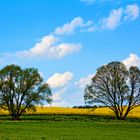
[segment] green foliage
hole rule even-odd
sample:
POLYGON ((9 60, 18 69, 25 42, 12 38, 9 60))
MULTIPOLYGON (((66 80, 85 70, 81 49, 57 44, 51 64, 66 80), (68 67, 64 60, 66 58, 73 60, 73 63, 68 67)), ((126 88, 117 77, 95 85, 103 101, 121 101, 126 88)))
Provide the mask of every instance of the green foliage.
POLYGON ((19 119, 22 113, 23 114, 24 113, 26 109, 36 109, 33 107, 37 104, 42 104, 44 101, 51 102, 51 90, 48 84, 44 83, 43 84, 43 79, 40 75, 37 69, 31 68, 22 69, 18 66, 14 65, 9 65, 0 70, 0 108, 7 110, 8 110, 13 119, 19 119))
POLYGON ((140 105, 140 70, 136 67, 131 67, 127 70, 126 66, 123 63, 119 62, 111 62, 111 63, 104 65, 97 69, 97 72, 93 78, 91 84, 86 86, 85 91, 84 98, 87 103, 97 103, 102 104, 109 107, 109 108, 113 110, 115 115, 116 115, 117 119, 125 119, 130 111, 136 107, 140 105))

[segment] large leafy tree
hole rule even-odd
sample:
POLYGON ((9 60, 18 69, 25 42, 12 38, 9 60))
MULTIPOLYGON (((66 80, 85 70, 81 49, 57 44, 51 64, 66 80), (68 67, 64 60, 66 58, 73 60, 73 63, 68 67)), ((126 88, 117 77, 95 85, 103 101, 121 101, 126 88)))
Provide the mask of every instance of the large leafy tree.
POLYGON ((36 104, 41 104, 45 103, 45 101, 49 103, 52 101, 51 98, 51 90, 48 84, 44 83, 43 84, 43 80, 39 73, 37 69, 33 68, 31 68, 21 69, 19 66, 15 65, 9 65, 0 70, 0 108, 5 109, 3 110, 8 110, 13 120, 18 119, 20 119, 20 117, 24 111, 25 112, 28 109, 34 109, 36 104))
POLYGON ((117 118, 118 119, 126 119, 127 116, 130 111, 136 107, 140 105, 140 71, 137 66, 133 66, 128 69, 126 67, 123 63, 119 62, 111 62, 111 63, 104 65, 97 69, 97 72, 91 81, 91 84, 86 86, 85 91, 84 98, 87 103, 95 103, 102 104, 108 107, 113 111, 117 118))

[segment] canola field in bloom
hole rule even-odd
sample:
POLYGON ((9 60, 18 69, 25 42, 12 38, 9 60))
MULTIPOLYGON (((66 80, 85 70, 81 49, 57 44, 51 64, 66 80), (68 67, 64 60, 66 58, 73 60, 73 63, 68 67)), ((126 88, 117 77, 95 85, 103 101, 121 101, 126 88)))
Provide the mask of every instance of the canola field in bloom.
MULTIPOLYGON (((108 107, 92 108, 87 109, 81 108, 72 108, 56 107, 51 107, 37 106, 36 109, 36 111, 26 111, 26 114, 61 114, 68 115, 73 114, 77 115, 75 114, 80 115, 105 115, 110 116, 114 115, 112 111, 112 109, 111 111, 108 107)), ((136 108, 131 111, 128 116, 134 118, 140 118, 140 106, 136 108)), ((8 115, 8 112, 1 109, 0 111, 0 115, 8 115)))

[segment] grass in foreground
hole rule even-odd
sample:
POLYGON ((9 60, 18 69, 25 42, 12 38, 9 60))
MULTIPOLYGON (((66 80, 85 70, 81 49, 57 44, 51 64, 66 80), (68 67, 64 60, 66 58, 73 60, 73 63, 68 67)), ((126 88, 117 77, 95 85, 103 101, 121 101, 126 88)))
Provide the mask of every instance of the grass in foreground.
POLYGON ((23 116, 23 120, 21 121, 11 121, 6 118, 4 119, 5 116, 1 116, 0 119, 0 140, 32 140, 30 139, 37 140, 139 140, 140 136, 140 120, 133 120, 120 121, 114 120, 111 118, 105 117, 91 116, 69 115, 47 115, 49 116, 43 115, 36 115, 34 116, 23 116))

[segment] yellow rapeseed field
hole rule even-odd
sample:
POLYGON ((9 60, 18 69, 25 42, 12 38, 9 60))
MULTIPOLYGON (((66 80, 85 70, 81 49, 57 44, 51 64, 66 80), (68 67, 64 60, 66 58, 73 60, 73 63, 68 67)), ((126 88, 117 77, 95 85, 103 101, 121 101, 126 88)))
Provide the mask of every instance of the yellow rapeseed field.
MULTIPOLYGON (((109 108, 105 107, 93 109, 84 109, 72 108, 56 107, 47 107, 37 106, 36 108, 36 112, 30 111, 25 112, 28 114, 73 114, 88 115, 113 115, 113 113, 109 108)), ((140 107, 138 107, 136 108, 129 113, 129 117, 131 117, 140 118, 140 107)), ((3 114, 7 115, 8 113, 7 111, 1 110, 0 109, 0 114, 2 114, 3 116, 3 114)))

